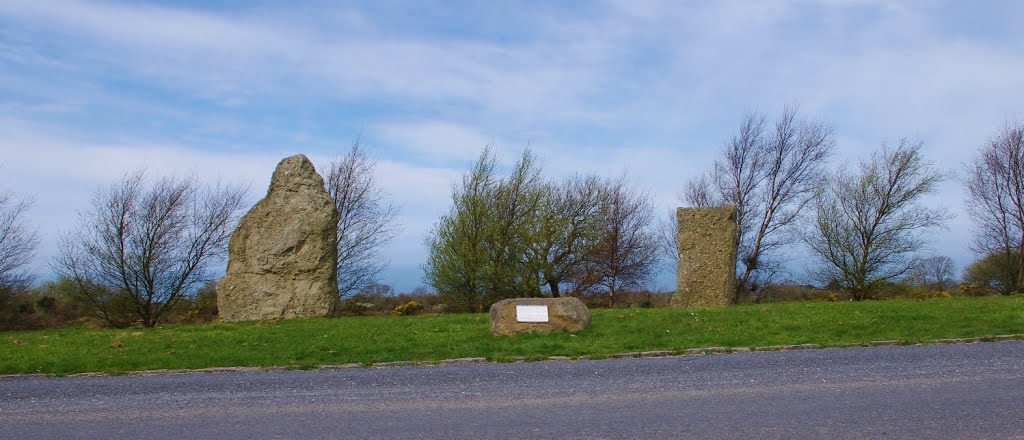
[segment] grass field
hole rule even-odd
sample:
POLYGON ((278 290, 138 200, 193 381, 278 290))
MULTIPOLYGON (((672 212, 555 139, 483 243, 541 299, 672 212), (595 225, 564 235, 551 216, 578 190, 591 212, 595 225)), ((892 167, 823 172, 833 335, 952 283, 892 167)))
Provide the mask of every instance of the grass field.
POLYGON ((825 346, 880 340, 897 340, 909 343, 938 339, 1024 333, 1024 295, 1008 297, 963 298, 853 302, 804 302, 743 305, 720 309, 640 309, 592 310, 592 327, 576 334, 527 335, 491 337, 486 314, 392 317, 354 317, 223 324, 186 325, 121 330, 69 329, 0 333, 0 374, 105 372, 112 373, 141 370, 245 366, 277 366, 305 368, 331 364, 400 361, 426 361, 466 357, 481 357, 500 362, 519 357, 538 359, 554 355, 602 357, 621 352, 655 350, 681 351, 690 348, 717 346, 736 347, 814 343, 825 346))

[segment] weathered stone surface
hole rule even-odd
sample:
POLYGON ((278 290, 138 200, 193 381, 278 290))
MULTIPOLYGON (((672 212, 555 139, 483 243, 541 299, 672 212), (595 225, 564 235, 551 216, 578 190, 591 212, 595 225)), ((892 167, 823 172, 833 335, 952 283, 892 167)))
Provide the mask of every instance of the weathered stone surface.
POLYGON ((736 239, 736 209, 733 205, 716 208, 681 208, 677 210, 679 250, 679 259, 677 276, 678 288, 672 299, 672 307, 712 307, 728 305, 735 291, 735 269, 738 247, 736 239))
POLYGON ((501 300, 490 307, 490 330, 493 335, 510 335, 520 333, 547 333, 559 331, 577 332, 589 326, 591 321, 589 309, 579 299, 571 297, 564 298, 520 298, 501 300), (549 322, 539 323, 517 321, 517 305, 547 306, 549 322))
POLYGON ((339 304, 336 274, 337 251, 336 244, 337 212, 333 201, 311 162, 303 154, 282 159, 274 172, 266 197, 257 203, 240 221, 230 240, 227 273, 217 285, 219 319, 225 321, 256 320, 335 315, 339 304))

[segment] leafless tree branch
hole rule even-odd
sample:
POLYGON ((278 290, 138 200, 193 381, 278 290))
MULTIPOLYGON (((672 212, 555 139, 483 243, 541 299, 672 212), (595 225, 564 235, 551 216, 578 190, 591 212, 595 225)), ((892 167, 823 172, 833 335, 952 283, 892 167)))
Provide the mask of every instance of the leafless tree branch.
POLYGON ((840 171, 826 190, 820 191, 816 204, 816 218, 805 239, 813 254, 821 260, 823 277, 837 282, 859 300, 869 298, 881 283, 901 277, 918 264, 915 254, 928 243, 926 233, 943 226, 950 216, 944 209, 927 207, 920 204, 920 198, 935 191, 937 187, 947 176, 921 156, 921 144, 901 140, 895 147, 885 145, 869 159, 861 163, 857 174, 840 171))
POLYGON ((600 212, 603 223, 599 239, 591 251, 588 269, 577 282, 582 286, 602 286, 609 291, 609 306, 614 305, 616 294, 623 289, 639 287, 650 280, 658 260, 659 245, 657 236, 651 229, 654 218, 653 208, 648 195, 638 190, 629 183, 624 172, 620 177, 605 182, 603 201, 600 212))
POLYGON ((376 162, 366 154, 364 147, 357 140, 347 153, 330 164, 325 186, 335 202, 339 214, 337 238, 338 256, 338 283, 340 296, 344 298, 353 295, 369 285, 378 281, 378 276, 389 263, 381 254, 382 249, 401 232, 401 227, 396 221, 400 211, 399 207, 388 202, 389 195, 382 190, 377 183, 375 174, 376 162))
POLYGON ((1024 120, 1008 123, 980 149, 977 158, 965 165, 966 177, 963 182, 966 192, 966 209, 973 222, 974 232, 973 250, 983 258, 993 257, 1006 260, 1002 266, 1012 267, 1015 272, 1011 278, 1014 284, 1013 290, 1024 291, 1024 120))
POLYGON ((39 244, 38 232, 28 223, 27 214, 33 203, 30 197, 16 197, 13 193, 5 192, 0 194, 0 287, 15 290, 25 287, 31 281, 31 276, 24 270, 32 261, 39 244))
POLYGON ((156 325, 167 310, 183 297, 191 294, 209 280, 208 265, 224 256, 231 231, 248 190, 244 186, 223 184, 201 185, 193 174, 183 178, 167 177, 150 182, 143 171, 124 175, 121 181, 94 195, 89 210, 80 214, 77 229, 60 237, 60 251, 53 264, 56 273, 75 282, 81 295, 94 305, 99 316, 114 326, 124 326, 139 322, 148 327, 156 325))
POLYGON ((772 126, 764 114, 754 112, 744 117, 737 132, 723 147, 721 158, 717 160, 711 173, 701 175, 684 184, 681 199, 690 206, 704 207, 735 205, 737 209, 737 241, 739 245, 737 275, 737 301, 743 293, 759 299, 764 288, 772 283, 779 271, 778 257, 782 248, 799 239, 792 231, 794 224, 823 182, 826 162, 834 152, 835 140, 833 129, 823 123, 801 119, 796 104, 785 107, 772 126))

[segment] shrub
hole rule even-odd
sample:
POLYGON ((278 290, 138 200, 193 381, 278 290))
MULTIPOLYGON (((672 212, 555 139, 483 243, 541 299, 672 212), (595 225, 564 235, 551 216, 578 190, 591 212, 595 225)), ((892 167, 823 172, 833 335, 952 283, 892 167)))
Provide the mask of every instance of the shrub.
POLYGON ((812 301, 824 301, 833 302, 838 301, 839 297, 837 293, 833 291, 821 290, 813 291, 808 298, 812 301))
POLYGON ((215 322, 218 313, 217 304, 216 283, 211 281, 206 284, 196 292, 195 297, 190 299, 189 309, 187 313, 187 318, 189 322, 196 323, 215 322))
POLYGON ((410 301, 406 303, 396 306, 393 311, 393 315, 398 316, 405 316, 418 314, 424 307, 416 301, 410 301))
POLYGON ((44 312, 50 313, 54 311, 56 307, 57 300, 52 296, 40 296, 36 301, 36 307, 40 310, 44 312))
POLYGON ((0 331, 5 330, 17 330, 33 328, 29 321, 29 316, 32 311, 32 300, 25 295, 6 286, 0 286, 0 331))
MULTIPOLYGON (((778 284, 769 284, 761 291, 760 298, 757 302, 803 301, 812 300, 820 301, 823 300, 832 300, 829 296, 835 296, 838 301, 840 293, 834 290, 824 289, 811 285, 807 285, 780 283, 778 284)), ((753 295, 741 295, 741 299, 751 297, 753 295)))
MULTIPOLYGON (((644 290, 638 291, 623 291, 617 292, 615 300, 614 308, 651 308, 666 307, 670 306, 672 297, 674 292, 664 292, 644 290)), ((579 298, 589 309, 602 308, 608 308, 608 291, 596 291, 583 293, 571 292, 565 295, 579 298)))
POLYGON ((1015 251, 1008 253, 994 253, 972 263, 964 270, 964 283, 971 287, 972 292, 964 292, 971 296, 981 296, 987 294, 996 293, 1004 295, 1010 295, 1014 293, 1018 280, 1018 255, 1015 251))
POLYGON ((47 283, 42 286, 34 288, 21 290, 16 292, 8 288, 0 288, 0 330, 30 330, 63 327, 82 323, 83 314, 66 297, 62 296, 55 290, 51 288, 51 283, 47 283))
POLYGON ((943 299, 953 297, 950 292, 943 290, 932 290, 922 286, 908 286, 904 285, 904 289, 900 292, 903 294, 901 296, 906 298, 919 300, 932 299, 943 299))
POLYGON ((367 314, 374 308, 374 304, 370 302, 362 302, 354 298, 341 302, 340 314, 344 316, 362 316, 367 314))
POLYGON ((975 297, 988 296, 998 293, 986 287, 965 283, 961 283, 958 288, 958 293, 963 296, 975 297))

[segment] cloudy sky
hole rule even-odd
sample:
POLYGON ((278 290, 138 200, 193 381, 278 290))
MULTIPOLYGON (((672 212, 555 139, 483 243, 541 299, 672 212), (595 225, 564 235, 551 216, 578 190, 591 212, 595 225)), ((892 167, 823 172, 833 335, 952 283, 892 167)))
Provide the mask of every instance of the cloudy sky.
MULTIPOLYGON (((1005 121, 1024 117, 1024 29, 1019 24, 1024 1, 816 1, 435 1, 291 2, 225 1, 142 2, 3 0, 0 7, 0 190, 34 195, 36 202, 30 214, 44 238, 35 269, 45 280, 59 231, 69 230, 95 190, 142 166, 157 174, 197 174, 251 183, 253 202, 264 192, 275 163, 285 156, 302 152, 322 166, 360 137, 379 161, 377 179, 403 209, 404 232, 385 253, 393 262, 384 279, 403 291, 421 284, 425 233, 450 204, 451 187, 485 144, 494 144, 509 162, 528 144, 542 156, 548 177, 588 171, 612 176, 626 169, 664 211, 678 205, 677 192, 684 180, 709 167, 719 147, 749 110, 777 113, 786 103, 799 101, 803 115, 833 124, 839 139, 836 166, 849 166, 887 140, 911 137, 924 141, 926 155, 942 167, 956 172, 1005 121)), ((934 245, 935 252, 953 257, 961 267, 970 261, 970 227, 958 182, 951 181, 929 202, 944 205, 958 215, 934 245)), ((672 275, 664 275, 655 287, 671 287, 672 275)))

